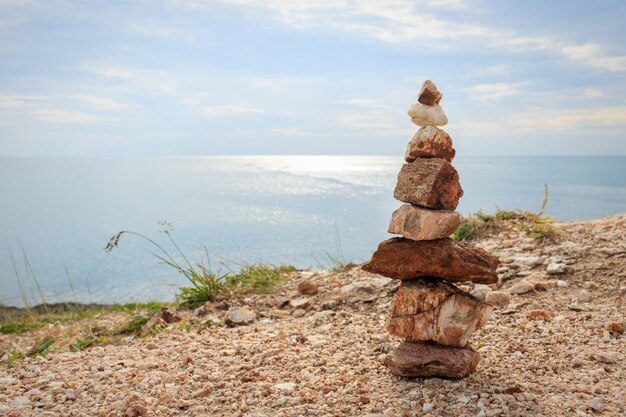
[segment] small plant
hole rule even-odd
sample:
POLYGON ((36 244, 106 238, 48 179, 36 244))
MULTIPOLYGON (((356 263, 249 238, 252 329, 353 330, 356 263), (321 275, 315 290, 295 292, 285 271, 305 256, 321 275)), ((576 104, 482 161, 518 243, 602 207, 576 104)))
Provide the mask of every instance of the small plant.
POLYGON ((7 358, 7 366, 12 367, 17 360, 25 358, 23 354, 17 351, 12 351, 8 353, 7 358))
POLYGON ((453 235, 453 239, 460 241, 473 240, 491 234, 496 233, 506 227, 512 227, 522 231, 529 236, 535 239, 547 240, 556 238, 556 231, 551 225, 554 221, 548 217, 544 217, 544 213, 548 202, 548 188, 546 184, 544 191, 544 197, 540 211, 536 213, 529 211, 514 210, 510 211, 497 208, 495 215, 489 215, 479 211, 465 218, 453 235))
POLYGON ((47 335, 41 339, 37 340, 35 344, 32 349, 28 352, 27 356, 44 356, 48 351, 57 341, 52 337, 47 335))
POLYGON ((336 253, 332 254, 326 250, 323 254, 324 261, 322 265, 332 272, 338 273, 346 270, 356 265, 354 262, 347 260, 344 254, 340 235, 336 223, 335 226, 335 245, 336 253))
POLYGON ((278 266, 274 266, 260 263, 254 264, 239 264, 240 269, 237 272, 233 271, 224 276, 224 285, 240 289, 244 293, 256 291, 267 291, 273 288, 276 283, 282 280, 284 274, 292 272, 297 269, 292 266, 282 264, 278 266))
POLYGON ((136 337, 140 334, 143 327, 149 320, 149 317, 139 314, 135 314, 131 316, 130 321, 121 327, 117 332, 119 334, 134 334, 136 337))
POLYGON ((90 335, 83 339, 79 339, 75 342, 70 345, 70 350, 75 351, 73 352, 81 351, 95 345, 100 344, 106 342, 107 338, 90 335))
POLYGON ((31 322, 10 322, 0 325, 0 334, 15 334, 22 333, 35 328, 41 326, 41 323, 31 322))

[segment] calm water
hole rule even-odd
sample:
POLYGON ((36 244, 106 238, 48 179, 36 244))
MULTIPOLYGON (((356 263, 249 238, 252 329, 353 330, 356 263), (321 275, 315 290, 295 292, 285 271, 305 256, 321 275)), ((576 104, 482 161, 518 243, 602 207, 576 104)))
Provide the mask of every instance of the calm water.
MULTIPOLYGON (((402 159, 392 157, 346 157, 342 156, 286 157, 223 157, 134 159, 0 159, 0 301, 10 304, 21 304, 21 296, 12 256, 29 298, 39 300, 23 256, 22 247, 48 301, 72 300, 102 302, 123 302, 135 299, 172 300, 177 286, 184 283, 183 278, 157 263, 144 242, 131 236, 123 236, 120 248, 108 254, 102 249, 111 235, 122 229, 140 232, 165 242, 156 221, 164 219, 173 223, 175 239, 190 257, 199 258, 205 245, 217 266, 222 258, 237 262, 291 263, 301 267, 323 268, 325 251, 335 255, 338 235, 346 259, 366 260, 380 241, 388 237, 386 229, 391 212, 400 204, 392 199, 393 187, 402 159), (72 292, 65 268, 71 276, 72 292)), ((483 208, 493 212, 496 204, 504 208, 539 209, 545 183, 551 188, 547 214, 563 220, 596 218, 626 211, 626 157, 494 157, 455 159, 465 193, 458 208, 464 214, 483 208)))

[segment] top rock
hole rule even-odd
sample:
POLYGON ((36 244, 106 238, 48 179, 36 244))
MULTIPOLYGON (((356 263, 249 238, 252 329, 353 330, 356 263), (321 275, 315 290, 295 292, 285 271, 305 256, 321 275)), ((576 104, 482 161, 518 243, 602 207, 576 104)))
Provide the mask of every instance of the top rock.
POLYGON ((423 85, 418 97, 418 102, 427 105, 434 105, 439 104, 442 97, 442 95, 438 90, 434 83, 430 80, 426 80, 423 85))

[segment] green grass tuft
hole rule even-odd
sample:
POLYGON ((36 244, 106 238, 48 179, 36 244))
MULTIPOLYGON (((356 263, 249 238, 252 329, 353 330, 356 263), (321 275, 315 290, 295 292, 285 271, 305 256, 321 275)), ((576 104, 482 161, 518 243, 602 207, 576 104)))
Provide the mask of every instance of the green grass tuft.
POLYGON ((149 317, 141 314, 135 314, 131 316, 130 321, 125 324, 117 330, 116 334, 123 334, 139 336, 144 325, 149 321, 149 317))
POLYGON ((552 240, 556 238, 557 232, 551 224, 554 222, 551 218, 543 216, 548 202, 548 187, 545 185, 544 197, 540 211, 536 213, 529 211, 513 210, 511 211, 498 208, 495 214, 491 215, 486 214, 481 211, 475 213, 465 218, 454 234, 452 238, 458 241, 465 241, 478 239, 498 232, 504 228, 508 227, 512 227, 522 231, 527 235, 535 239, 544 240, 552 240))

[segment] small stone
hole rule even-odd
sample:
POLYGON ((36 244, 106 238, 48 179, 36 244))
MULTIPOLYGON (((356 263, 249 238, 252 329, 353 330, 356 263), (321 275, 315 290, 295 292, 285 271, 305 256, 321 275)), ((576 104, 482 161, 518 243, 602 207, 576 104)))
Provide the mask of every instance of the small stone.
POLYGON ((568 283, 566 281, 562 280, 557 280, 556 287, 559 288, 566 288, 568 287, 568 283))
POLYGON ((274 389, 281 392, 286 393, 292 393, 295 389, 295 384, 290 382, 287 382, 283 383, 279 383, 274 385, 274 389))
POLYGON ((492 291, 485 296, 485 301, 490 304, 505 307, 509 304, 510 300, 510 296, 508 293, 501 291, 492 291))
POLYGON ((256 318, 255 314, 247 305, 242 307, 231 307, 226 313, 224 317, 224 322, 227 326, 232 327, 242 325, 247 325, 253 322, 256 318))
POLYGON ((586 289, 592 290, 597 289, 599 288, 599 284, 595 282, 591 281, 586 281, 583 283, 583 287, 586 289))
POLYGON ((592 398, 592 399, 588 401, 587 405, 593 410, 597 412, 602 412, 603 410, 602 400, 597 398, 592 398))
POLYGON ((11 405, 16 408, 22 408, 28 406, 30 403, 30 399, 24 396, 17 396, 11 401, 11 405))
POLYGON ((532 268, 543 264, 543 262, 540 257, 532 256, 519 256, 514 259, 514 263, 532 268))
POLYGON ((431 411, 433 407, 433 404, 428 402, 427 402, 422 405, 422 411, 425 412, 431 411))
POLYGON ((310 298, 300 297, 298 298, 290 299, 289 304, 292 308, 299 309, 304 309, 308 308, 312 306, 313 302, 310 298))
POLYGON ((434 83, 430 80, 426 80, 423 84, 420 92, 418 98, 418 102, 427 105, 433 105, 437 104, 441 101, 442 95, 438 90, 434 83))
POLYGON ((416 158, 413 162, 404 164, 399 172, 394 193, 394 198, 400 201, 438 210, 455 210, 463 193, 458 173, 452 165, 443 159, 435 158, 416 158))
POLYGON ((600 351, 595 354, 595 355, 600 362, 608 364, 616 363, 618 359, 619 355, 617 352, 609 351, 600 351))
POLYGON ((452 163, 456 152, 453 146, 452 140, 449 135, 445 131, 434 126, 429 125, 421 128, 417 131, 408 145, 405 154, 405 162, 413 162, 417 157, 428 158, 440 158, 452 163))
POLYGON ((411 105, 407 112, 413 123, 420 127, 429 125, 438 126, 445 126, 448 122, 447 116, 439 104, 430 106, 422 104, 418 102, 411 105))
POLYGON ((402 342, 399 347, 391 351, 385 358, 385 364, 394 374, 409 377, 429 377, 462 378, 474 371, 480 359, 480 354, 470 347, 461 348, 439 345, 429 342, 402 342))
POLYGON ((415 206, 411 204, 404 204, 398 209, 394 211, 389 225, 388 232, 401 235, 408 239, 417 241, 422 240, 432 240, 451 236, 461 223, 461 217, 459 213, 455 211, 437 210, 432 210, 415 206))
POLYGON ((497 275, 495 271, 499 263, 499 259, 485 251, 469 244, 446 238, 428 241, 415 241, 396 237, 380 243, 370 262, 361 268, 366 271, 379 274, 390 278, 402 280, 410 280, 422 277, 438 277, 451 282, 462 282, 471 281, 475 283, 488 284, 497 283, 497 275))
POLYGON ((566 264, 562 263, 549 263, 546 270, 547 274, 552 275, 560 275, 565 273, 567 268, 566 264))
POLYGON ((579 293, 579 300, 582 302, 587 302, 591 301, 592 297, 592 295, 588 290, 584 289, 579 293))
POLYGON ((297 291, 299 294, 310 295, 314 295, 318 293, 318 289, 319 289, 318 285, 315 284, 309 281, 303 281, 298 284, 297 291))
POLYGON ((159 346, 156 343, 150 342, 145 345, 148 350, 153 350, 158 349, 159 346))
POLYGON ((605 327, 609 332, 623 334, 625 330, 624 322, 612 321, 610 322, 605 323, 605 327))
POLYGON ((471 296, 449 283, 435 278, 424 278, 403 282, 396 294, 390 316, 388 328, 390 334, 401 337, 409 341, 426 341, 430 340, 443 345, 459 347, 466 346, 472 334, 478 329, 484 325, 491 313, 492 307, 471 296))
POLYGON ((532 283, 525 280, 523 280, 512 286, 508 291, 512 294, 524 294, 532 291, 535 289, 535 285, 532 283))
POLYGON ((537 309, 529 311, 527 315, 529 319, 536 320, 546 320, 550 317, 550 313, 548 311, 540 309, 537 309))
POLYGON ((488 285, 480 284, 475 284, 473 289, 470 292, 471 295, 481 300, 485 300, 487 295, 493 290, 488 285))
POLYGON ((303 317, 306 313, 306 310, 302 309, 303 308, 298 308, 293 311, 293 316, 297 318, 303 317))

